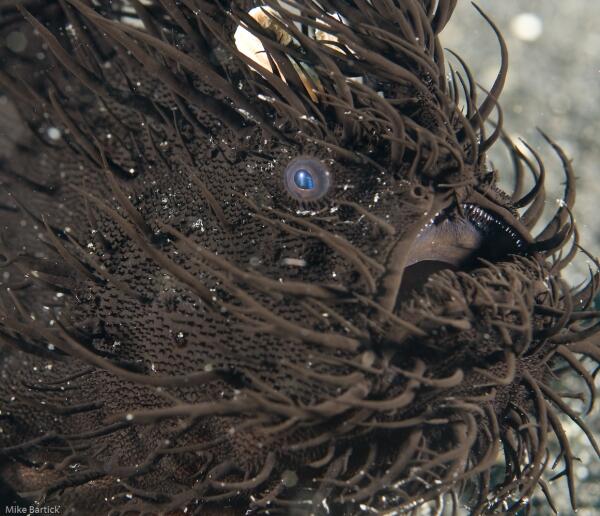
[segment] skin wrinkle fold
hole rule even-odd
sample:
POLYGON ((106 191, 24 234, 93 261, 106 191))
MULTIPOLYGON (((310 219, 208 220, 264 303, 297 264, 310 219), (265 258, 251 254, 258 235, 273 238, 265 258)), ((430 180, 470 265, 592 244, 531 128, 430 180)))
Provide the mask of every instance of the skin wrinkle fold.
POLYGON ((342 0, 261 2, 263 17, 252 14, 258 2, 244 0, 126 1, 0 1, 0 39, 14 31, 28 35, 23 53, 0 49, 0 88, 17 114, 14 122, 0 120, 2 131, 14 123, 24 130, 0 149, 0 475, 4 493, 25 504, 60 505, 66 514, 257 514, 416 514, 426 506, 440 514, 466 507, 471 515, 529 513, 531 496, 540 491, 552 506, 551 463, 562 466, 574 510, 577 506, 575 460, 564 426, 565 417, 578 425, 597 455, 600 450, 583 416, 593 410, 600 353, 598 312, 592 308, 600 277, 592 268, 589 283, 573 289, 560 273, 580 251, 578 235, 571 210, 575 201, 575 173, 567 156, 549 136, 542 134, 563 165, 565 199, 541 231, 532 232, 545 207, 544 179, 550 175, 536 149, 517 146, 504 131, 499 97, 507 74, 508 50, 496 25, 477 8, 499 41, 501 64, 491 89, 480 91, 466 63, 455 54, 444 55, 439 39, 457 0, 342 0), (504 145, 513 159, 514 192, 501 192, 486 154, 493 145, 504 145), (267 60, 260 63, 235 45, 238 26, 257 39, 267 60), (559 381, 577 376, 584 393, 562 392, 559 381), (324 195, 294 195, 290 188, 310 190, 313 183, 326 186, 324 195), (524 186, 527 173, 535 183, 528 192, 524 186))

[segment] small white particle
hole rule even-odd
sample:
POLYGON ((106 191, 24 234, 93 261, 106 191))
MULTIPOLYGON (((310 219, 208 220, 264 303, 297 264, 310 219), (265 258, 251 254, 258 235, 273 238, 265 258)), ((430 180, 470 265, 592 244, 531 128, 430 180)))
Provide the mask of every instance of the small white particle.
POLYGON ((522 13, 512 18, 510 25, 510 29, 517 38, 523 41, 531 42, 537 40, 541 35, 543 31, 543 22, 538 16, 532 13, 522 13))
POLYGON ((61 132, 58 128, 54 127, 49 127, 46 131, 48 138, 54 141, 60 140, 61 136, 61 132))
POLYGON ((6 38, 6 46, 12 51, 18 53, 23 52, 27 47, 28 42, 26 36, 22 32, 18 31, 13 31, 8 34, 6 38))
POLYGON ((281 480, 284 485, 289 488, 293 487, 297 484, 298 480, 298 476, 297 473, 291 470, 285 470, 282 475, 281 480))
POLYGON ((306 262, 304 259, 296 258, 284 258, 281 262, 285 265, 299 267, 304 267, 306 266, 306 262))

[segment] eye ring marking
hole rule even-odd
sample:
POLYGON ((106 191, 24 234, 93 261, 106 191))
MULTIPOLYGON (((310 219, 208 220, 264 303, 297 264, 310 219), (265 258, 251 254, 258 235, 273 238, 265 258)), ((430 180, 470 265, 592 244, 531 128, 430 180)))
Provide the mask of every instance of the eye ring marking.
POLYGON ((321 199, 327 194, 331 187, 332 181, 332 175, 325 165, 317 158, 305 156, 301 156, 292 160, 285 169, 284 174, 284 186, 288 194, 299 202, 306 203, 315 202, 321 199))

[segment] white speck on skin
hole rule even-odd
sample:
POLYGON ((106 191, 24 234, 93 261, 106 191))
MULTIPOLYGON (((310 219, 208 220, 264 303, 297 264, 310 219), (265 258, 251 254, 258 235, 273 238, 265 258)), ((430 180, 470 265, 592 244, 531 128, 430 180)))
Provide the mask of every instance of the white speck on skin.
POLYGON ((297 484, 298 480, 298 476, 297 473, 291 470, 285 470, 282 475, 281 480, 284 485, 285 486, 289 488, 293 487, 297 484))
POLYGON ((7 48, 16 53, 23 52, 27 47, 28 42, 26 36, 22 32, 18 31, 13 31, 8 34, 5 40, 7 48))
POLYGON ((58 128, 54 127, 49 127, 46 132, 48 138, 54 141, 60 140, 61 136, 61 132, 58 128))
POLYGON ((284 258, 282 261, 284 265, 299 267, 304 267, 306 266, 306 262, 304 259, 294 258, 284 258))

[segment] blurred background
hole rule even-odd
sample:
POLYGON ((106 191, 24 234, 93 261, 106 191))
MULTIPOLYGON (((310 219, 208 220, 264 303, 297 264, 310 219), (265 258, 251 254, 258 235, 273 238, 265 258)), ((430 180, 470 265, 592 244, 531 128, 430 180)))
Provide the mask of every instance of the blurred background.
MULTIPOLYGON (((500 100, 505 116, 505 129, 515 138, 522 137, 542 155, 548 168, 548 217, 556 208, 556 199, 561 197, 563 176, 560 162, 535 127, 541 128, 560 144, 572 160, 578 177, 575 213, 582 236, 582 244, 596 255, 600 247, 600 224, 594 221, 600 212, 600 147, 598 143, 600 133, 600 2, 587 0, 480 0, 476 3, 496 24, 505 38, 509 52, 509 71, 507 83, 500 100)), ((477 81, 485 88, 491 87, 500 66, 499 44, 491 28, 468 0, 459 0, 459 4, 451 21, 442 34, 442 45, 459 53, 469 65, 477 81)), ((490 157, 500 172, 512 170, 507 156, 499 144, 490 157)), ((587 262, 578 262, 568 273, 571 279, 586 279, 587 262)), ((457 66, 458 62, 449 55, 449 62, 457 66)))
MULTIPOLYGON (((511 136, 524 138, 543 156, 548 172, 547 217, 556 210, 556 198, 561 198, 563 177, 561 163, 537 132, 536 127, 540 127, 562 146, 573 162, 577 177, 577 200, 574 210, 581 236, 581 244, 596 256, 600 253, 600 128, 600 1, 590 0, 478 0, 477 4, 496 24, 505 38, 509 52, 509 76, 500 101, 505 117, 505 128, 511 136)), ((442 45, 460 54, 468 64, 477 81, 486 89, 490 88, 496 76, 500 62, 499 44, 491 28, 468 0, 459 0, 459 5, 451 21, 442 34, 442 45)), ((575 466, 575 473, 579 481, 578 496, 580 516, 596 516, 600 514, 600 462, 589 443, 574 424, 565 421, 565 428, 575 453, 582 461, 575 466)), ((572 514, 565 478, 553 482, 552 493, 561 514, 572 514)), ((588 260, 582 256, 566 273, 572 283, 584 280, 588 270, 588 260)), ((512 169, 506 153, 500 145, 489 155, 502 176, 503 169, 510 173, 512 169)), ((596 410, 588 422, 600 440, 600 411, 596 410)), ((547 515, 552 513, 547 505, 534 500, 534 515, 547 515)), ((458 63, 449 56, 452 65, 458 63)), ((556 472, 562 469, 559 463, 556 472)))

